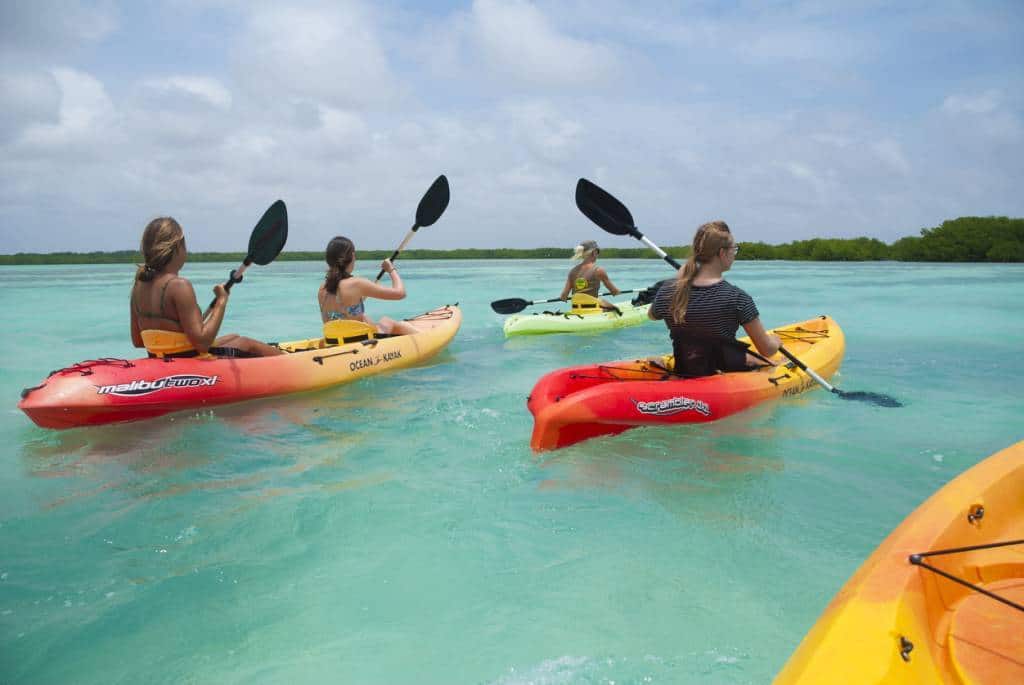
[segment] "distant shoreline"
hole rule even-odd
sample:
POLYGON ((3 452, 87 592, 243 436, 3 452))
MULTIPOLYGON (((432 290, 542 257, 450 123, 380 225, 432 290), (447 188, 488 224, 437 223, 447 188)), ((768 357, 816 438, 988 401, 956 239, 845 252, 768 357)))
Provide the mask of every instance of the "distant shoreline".
MULTIPOLYGON (((877 239, 864 237, 846 239, 818 238, 775 245, 759 242, 739 242, 738 260, 843 262, 890 261, 925 262, 1024 262, 1024 220, 1004 217, 962 217, 945 222, 939 227, 921 230, 921 235, 901 238, 889 245, 877 239)), ((401 252, 402 260, 466 259, 471 260, 506 259, 543 259, 568 260, 573 252, 572 247, 543 247, 530 249, 500 248, 410 249, 401 252)), ((109 252, 69 252, 0 254, 0 265, 119 264, 139 264, 141 255, 133 250, 109 252)), ((646 247, 627 248, 602 247, 601 257, 615 259, 651 259, 654 253, 646 247)), ((195 262, 241 262, 246 256, 240 252, 189 252, 189 260, 195 262)), ((277 261, 323 261, 323 251, 286 251, 277 256, 277 261)), ((390 256, 393 250, 359 250, 358 255, 361 260, 380 260, 390 256)), ((689 246, 663 246, 667 253, 679 261, 688 259, 689 246)))

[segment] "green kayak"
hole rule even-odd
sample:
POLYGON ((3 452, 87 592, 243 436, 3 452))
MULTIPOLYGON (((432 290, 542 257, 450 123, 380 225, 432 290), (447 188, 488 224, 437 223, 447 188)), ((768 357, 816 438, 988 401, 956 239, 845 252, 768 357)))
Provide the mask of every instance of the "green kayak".
POLYGON ((602 331, 638 325, 650 320, 648 316, 649 305, 635 306, 627 302, 616 304, 622 313, 598 311, 583 313, 574 313, 570 311, 546 312, 534 314, 519 314, 508 317, 504 324, 504 332, 507 337, 522 335, 534 335, 560 333, 582 333, 602 331))

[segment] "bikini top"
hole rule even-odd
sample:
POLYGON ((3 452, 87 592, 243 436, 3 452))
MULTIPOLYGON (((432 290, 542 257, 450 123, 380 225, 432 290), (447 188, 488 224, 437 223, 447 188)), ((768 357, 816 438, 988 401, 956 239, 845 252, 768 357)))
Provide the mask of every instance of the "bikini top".
POLYGON ((346 307, 342 307, 342 311, 331 311, 327 313, 328 320, 358 319, 364 315, 365 311, 364 301, 361 299, 358 303, 346 307))
MULTIPOLYGON (((341 311, 330 311, 325 313, 328 321, 332 320, 361 319, 365 313, 364 299, 361 298, 356 304, 345 306, 340 304, 340 283, 339 288, 334 296, 341 311)), ((324 290, 325 295, 324 299, 325 301, 330 294, 324 290)), ((320 308, 323 309, 323 303, 320 308)))
POLYGON ((143 311, 138 305, 135 298, 135 292, 133 291, 131 298, 132 305, 138 318, 160 319, 172 322, 180 326, 180 319, 167 316, 163 313, 165 301, 166 291, 171 282, 179 279, 179 277, 175 277, 167 280, 162 287, 160 296, 159 311, 155 312, 143 311))

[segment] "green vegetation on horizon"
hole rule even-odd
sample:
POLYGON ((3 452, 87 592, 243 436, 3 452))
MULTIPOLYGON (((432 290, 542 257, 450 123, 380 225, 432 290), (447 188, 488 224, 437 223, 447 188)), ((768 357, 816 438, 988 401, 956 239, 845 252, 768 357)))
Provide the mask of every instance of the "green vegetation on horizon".
MULTIPOLYGON (((885 260, 941 262, 1024 262, 1024 220, 1004 217, 962 217, 922 231, 920 236, 904 237, 889 245, 877 239, 863 237, 850 239, 818 238, 775 245, 758 242, 740 242, 739 260, 876 261, 885 260)), ((572 247, 543 247, 528 249, 502 248, 406 249, 401 256, 402 260, 459 259, 473 260, 490 259, 568 259, 572 253, 572 247)), ((111 252, 91 252, 21 253, 0 256, 0 265, 138 263, 142 258, 137 251, 126 250, 111 252)), ((189 260, 195 262, 241 262, 246 254, 239 252, 190 252, 189 260)), ((601 253, 603 258, 652 258, 652 252, 646 248, 602 247, 601 253)), ((277 261, 319 261, 323 259, 323 251, 295 251, 281 253, 277 261)), ((358 250, 361 260, 379 260, 390 256, 392 250, 358 250)), ((689 246, 664 248, 670 255, 681 260, 689 256, 689 246)))

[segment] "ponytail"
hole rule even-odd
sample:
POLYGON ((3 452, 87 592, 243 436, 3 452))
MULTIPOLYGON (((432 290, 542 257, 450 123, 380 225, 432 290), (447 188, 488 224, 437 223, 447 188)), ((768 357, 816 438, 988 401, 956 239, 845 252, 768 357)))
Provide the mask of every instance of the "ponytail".
POLYGON ((685 315, 690 297, 692 283, 696 276, 702 263, 706 263, 716 256, 719 250, 728 246, 731 241, 731 234, 728 225, 723 221, 713 221, 703 224, 698 228, 693 240, 691 252, 687 261, 679 271, 671 308, 674 323, 678 325, 684 323, 685 315))
POLYGON ((351 273, 346 270, 354 257, 354 244, 348 238, 337 236, 329 242, 325 252, 325 260, 328 266, 325 278, 324 288, 329 294, 336 295, 338 286, 341 280, 351 277, 351 273))

